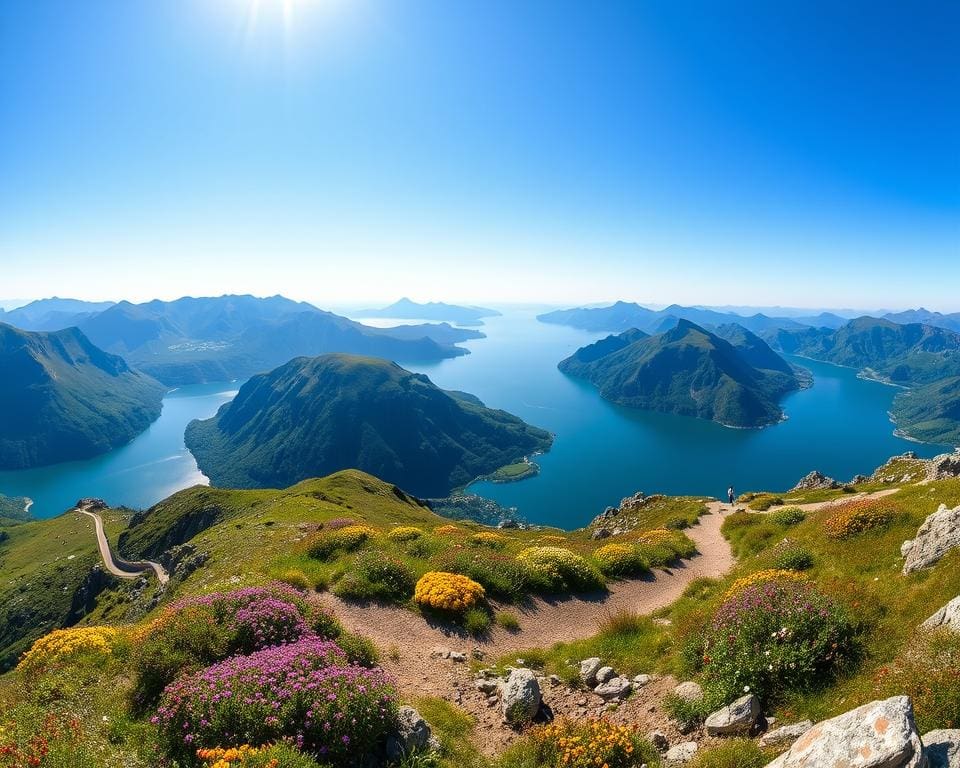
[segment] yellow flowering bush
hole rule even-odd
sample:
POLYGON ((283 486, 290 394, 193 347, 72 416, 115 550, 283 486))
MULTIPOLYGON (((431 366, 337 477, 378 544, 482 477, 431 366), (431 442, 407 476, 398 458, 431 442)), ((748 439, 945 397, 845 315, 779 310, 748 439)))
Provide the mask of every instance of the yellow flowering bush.
POLYGON ((647 564, 635 547, 624 543, 611 543, 602 546, 595 550, 593 555, 601 570, 604 574, 619 577, 633 575, 648 570, 647 564))
POLYGON ((460 534, 462 531, 458 526, 449 524, 436 527, 433 530, 434 534, 442 536, 451 536, 460 534))
POLYGON ((377 536, 379 532, 371 526, 360 524, 346 526, 342 528, 322 532, 313 539, 308 548, 309 556, 319 559, 326 559, 339 551, 354 551, 364 545, 368 540, 377 536))
POLYGON ((557 535, 549 534, 540 537, 539 542, 546 544, 565 544, 567 540, 565 537, 557 535))
POLYGON ((552 546, 538 546, 525 549, 517 555, 517 560, 526 566, 530 572, 532 586, 549 591, 584 591, 600 589, 603 585, 602 574, 583 557, 565 548, 552 546))
POLYGON ((736 580, 724 595, 724 600, 730 599, 749 587, 773 581, 780 582, 806 582, 807 578, 803 573, 795 570, 771 569, 763 569, 736 580))
POLYGON ((104 626, 94 626, 56 630, 38 639, 22 657, 20 668, 26 671, 39 671, 81 656, 106 658, 112 653, 115 645, 121 634, 116 628, 104 626))
POLYGON ((641 532, 635 535, 634 539, 637 543, 657 545, 656 544, 672 543, 676 538, 676 532, 665 528, 661 528, 641 532))
POLYGON ((440 571, 432 571, 423 575, 415 585, 414 599, 417 604, 429 608, 459 612, 469 609, 484 599, 485 591, 482 585, 463 575, 440 571))
POLYGON ((866 531, 884 527, 892 521, 895 511, 893 505, 882 500, 859 499, 843 503, 834 507, 831 515, 824 523, 824 528, 828 537, 835 539, 845 539, 866 531))
POLYGON ((398 542, 408 542, 422 537, 424 533, 421 529, 413 526, 399 526, 392 529, 387 535, 390 540, 398 542))
POLYGON ((494 549, 503 549, 509 542, 509 538, 491 531, 483 531, 471 535, 468 540, 472 546, 485 546, 494 549))
POLYGON ((656 752, 651 745, 640 737, 635 728, 601 719, 589 719, 579 721, 559 720, 534 731, 531 736, 532 745, 521 744, 522 749, 530 749, 535 757, 534 764, 548 768, 633 768, 656 758, 656 752))

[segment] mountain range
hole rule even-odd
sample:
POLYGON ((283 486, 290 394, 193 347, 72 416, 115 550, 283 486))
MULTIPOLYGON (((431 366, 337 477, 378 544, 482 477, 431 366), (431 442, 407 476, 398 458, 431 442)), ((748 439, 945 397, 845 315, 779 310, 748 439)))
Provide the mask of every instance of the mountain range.
POLYGON ((0 469, 19 469, 87 458, 105 452, 128 442, 159 416, 165 387, 145 374, 131 369, 122 358, 100 350, 77 328, 48 332, 28 332, 0 323, 0 403, 0 469))
POLYGON ((365 318, 380 318, 415 319, 437 321, 447 321, 462 325, 483 325, 482 318, 501 316, 499 311, 482 307, 454 305, 440 302, 417 303, 405 297, 388 306, 380 309, 366 309, 354 313, 354 317, 365 318))
POLYGON ((67 327, 77 325, 94 343, 106 351, 123 356, 132 365, 170 386, 202 382, 231 380, 267 370, 298 355, 314 355, 329 352, 347 352, 380 356, 401 361, 431 361, 468 354, 455 343, 482 337, 477 331, 455 328, 447 324, 372 328, 304 303, 277 296, 265 298, 231 295, 216 297, 186 297, 173 301, 156 300, 140 304, 124 301, 104 306, 59 299, 43 300, 2 316, 25 324, 67 327))
POLYGON ((759 427, 779 422, 784 416, 777 400, 785 394, 802 386, 803 381, 796 371, 755 334, 740 325, 723 325, 714 333, 682 318, 668 331, 652 336, 635 328, 582 348, 558 365, 562 372, 587 380, 596 385, 604 398, 625 406, 708 419, 734 427, 759 427))
POLYGON ((245 487, 286 487, 304 479, 348 468, 362 469, 421 496, 442 496, 484 474, 551 447, 552 435, 503 411, 491 409, 470 394, 440 390, 428 378, 381 359, 333 353, 314 358, 298 357, 270 372, 251 377, 232 402, 222 406, 214 418, 189 423, 184 437, 200 468, 216 486, 245 487))

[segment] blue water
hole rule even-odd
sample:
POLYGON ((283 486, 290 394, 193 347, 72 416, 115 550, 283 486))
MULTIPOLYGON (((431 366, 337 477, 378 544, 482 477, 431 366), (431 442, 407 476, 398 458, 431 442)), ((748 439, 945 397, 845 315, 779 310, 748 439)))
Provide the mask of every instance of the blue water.
POLYGON ((198 469, 192 454, 185 447, 183 437, 185 427, 192 419, 211 417, 220 405, 232 399, 239 385, 235 382, 186 386, 170 392, 164 400, 161 416, 143 433, 128 444, 109 453, 91 459, 25 470, 0 472, 0 494, 11 496, 27 496, 35 502, 30 511, 36 518, 54 516, 72 507, 78 498, 89 496, 102 497, 114 506, 124 505, 133 508, 145 508, 181 489, 198 484, 207 484, 208 480, 198 469))
MULTIPOLYGON (((602 335, 537 322, 532 311, 511 311, 485 322, 487 338, 466 343, 472 355, 436 363, 409 367, 429 375, 441 387, 474 393, 490 406, 507 410, 556 434, 553 450, 537 459, 543 469, 540 476, 512 484, 475 483, 470 490, 516 508, 530 521, 569 527, 581 526, 606 507, 637 491, 721 496, 732 483, 738 491, 753 489, 785 490, 813 468, 845 481, 858 473, 868 473, 890 456, 910 449, 928 457, 949 449, 912 443, 895 436, 887 414, 896 389, 857 378, 855 371, 795 358, 815 374, 815 387, 789 396, 783 404, 789 420, 762 430, 731 430, 707 421, 627 409, 604 401, 590 384, 563 376, 556 368, 557 362, 602 335)), ((129 445, 95 459, 18 472, 0 472, 0 494, 34 498, 33 514, 43 517, 59 514, 81 496, 101 496, 111 504, 145 508, 181 488, 207 482, 183 443, 183 430, 191 419, 209 417, 235 393, 238 383, 186 386, 167 395, 160 419, 129 445)))

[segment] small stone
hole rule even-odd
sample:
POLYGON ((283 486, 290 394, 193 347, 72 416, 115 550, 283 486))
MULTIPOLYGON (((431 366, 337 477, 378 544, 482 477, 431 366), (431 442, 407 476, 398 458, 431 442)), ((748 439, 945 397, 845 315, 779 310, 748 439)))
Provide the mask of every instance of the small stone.
POLYGON ((475 682, 475 687, 480 691, 487 694, 494 693, 498 688, 498 684, 495 680, 483 679, 475 682))
POLYGON ((615 670, 609 666, 604 666, 597 670, 595 677, 597 683, 605 683, 616 676, 615 670))
POLYGON ((395 761, 427 747, 431 737, 431 728, 414 708, 407 706, 401 706, 398 711, 396 732, 388 738, 386 747, 388 758, 395 761))
POLYGON ((674 689, 674 694, 685 701, 699 701, 703 699, 704 695, 702 688, 698 683, 691 681, 679 683, 674 689))
POLYGON ((531 722, 536 715, 541 703, 541 690, 534 674, 528 669, 514 669, 501 688, 501 701, 504 720, 515 727, 531 722))
POLYGON ((593 692, 605 700, 613 700, 625 698, 632 691, 632 685, 630 681, 623 677, 615 677, 595 687, 593 692))
POLYGON ((690 741, 682 743, 670 748, 666 753, 665 757, 668 763, 684 764, 690 762, 694 757, 698 749, 698 743, 690 741))
POLYGON ((449 648, 447 648, 440 646, 434 646, 430 652, 430 657, 445 658, 443 659, 449 658, 451 652, 449 648))
POLYGON ((585 685, 592 686, 596 684, 596 676, 598 671, 601 667, 601 660, 597 657, 591 657, 580 662, 579 669, 580 678, 585 685))
POLYGON ((711 736, 723 736, 749 733, 759 718, 761 711, 759 699, 754 694, 748 694, 739 698, 730 704, 712 713, 706 718, 705 725, 706 733, 711 736))
POLYGON ((769 731, 761 736, 760 741, 760 747, 766 747, 784 746, 792 743, 813 727, 813 723, 809 720, 805 720, 795 724, 782 726, 774 730, 769 731))
POLYGON ((467 657, 465 653, 455 651, 451 651, 448 655, 449 659, 455 662, 462 663, 467 661, 467 657))
POLYGON ((549 681, 552 686, 557 686, 561 684, 561 678, 555 674, 551 674, 549 677, 549 681))
POLYGON ((480 660, 484 659, 485 655, 484 651, 478 647, 474 647, 471 651, 472 658, 476 660, 480 660))
POLYGON ((640 674, 635 676, 632 680, 635 688, 643 687, 649 684, 655 679, 654 676, 647 674, 640 674))
POLYGON ((587 698, 580 698, 576 700, 575 704, 579 707, 585 707, 589 704, 587 698))
POLYGON ((669 748, 669 739, 664 733, 658 730, 654 730, 647 734, 647 740, 661 753, 666 752, 669 748))

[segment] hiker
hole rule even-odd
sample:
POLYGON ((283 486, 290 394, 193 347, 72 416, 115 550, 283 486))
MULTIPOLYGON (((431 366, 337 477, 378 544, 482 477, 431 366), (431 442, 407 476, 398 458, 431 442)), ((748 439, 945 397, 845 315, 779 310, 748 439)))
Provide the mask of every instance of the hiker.
POLYGON ((728 494, 728 501, 730 505, 733 505, 735 501, 735 493, 734 488, 732 485, 728 487, 727 496, 728 494))

